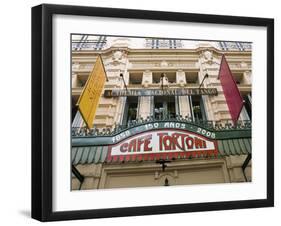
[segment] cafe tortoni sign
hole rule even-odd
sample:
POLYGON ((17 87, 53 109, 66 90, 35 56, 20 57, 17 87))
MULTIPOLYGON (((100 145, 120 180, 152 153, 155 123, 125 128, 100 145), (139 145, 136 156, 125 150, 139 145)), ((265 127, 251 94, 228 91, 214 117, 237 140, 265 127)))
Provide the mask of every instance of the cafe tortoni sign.
POLYGON ((215 156, 218 154, 216 141, 206 138, 202 136, 189 131, 184 130, 180 129, 170 129, 161 129, 144 132, 140 134, 133 136, 129 137, 114 145, 110 146, 108 158, 109 161, 117 161, 117 159, 124 161, 131 159, 148 160, 163 159, 167 159, 185 158, 203 156, 215 156))

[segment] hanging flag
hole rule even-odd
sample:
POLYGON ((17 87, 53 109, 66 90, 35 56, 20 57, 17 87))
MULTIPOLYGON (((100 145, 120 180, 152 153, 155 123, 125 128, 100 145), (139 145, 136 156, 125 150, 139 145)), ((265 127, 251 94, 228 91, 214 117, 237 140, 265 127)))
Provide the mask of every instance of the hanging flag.
POLYGON ((93 121, 95 117, 96 113, 105 83, 107 79, 107 78, 104 66, 102 60, 101 56, 99 55, 97 59, 93 69, 90 74, 83 90, 81 94, 77 103, 79 112, 80 112, 84 121, 89 129, 93 127, 93 121))
POLYGON ((219 77, 224 94, 229 110, 232 120, 234 124, 236 123, 239 117, 241 111, 243 107, 243 99, 240 93, 236 83, 235 79, 234 79, 228 64, 224 55, 222 55, 222 56, 219 73, 219 77))

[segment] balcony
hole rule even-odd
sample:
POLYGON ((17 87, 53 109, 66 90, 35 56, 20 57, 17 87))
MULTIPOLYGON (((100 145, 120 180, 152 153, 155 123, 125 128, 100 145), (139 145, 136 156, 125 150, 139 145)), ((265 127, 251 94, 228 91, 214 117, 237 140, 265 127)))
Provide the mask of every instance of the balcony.
POLYGON ((146 118, 147 119, 142 118, 138 118, 135 120, 130 121, 126 124, 115 124, 113 129, 108 128, 100 129, 95 128, 89 129, 85 127, 79 128, 72 127, 72 137, 86 137, 109 136, 113 136, 129 129, 143 125, 148 124, 165 122, 184 123, 192 126, 204 128, 210 131, 218 132, 233 131, 250 131, 252 125, 250 120, 237 121, 235 126, 231 120, 211 121, 197 120, 193 120, 189 117, 183 117, 180 115, 167 115, 163 117, 155 117, 151 116, 146 118))

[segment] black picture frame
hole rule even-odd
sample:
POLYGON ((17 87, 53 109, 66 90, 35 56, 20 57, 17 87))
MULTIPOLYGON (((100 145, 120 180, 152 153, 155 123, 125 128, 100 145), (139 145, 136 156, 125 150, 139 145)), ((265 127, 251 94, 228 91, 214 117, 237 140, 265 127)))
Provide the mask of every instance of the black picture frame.
POLYGON ((188 212, 237 209, 264 207, 270 207, 274 206, 274 19, 231 16, 208 15, 172 12, 150 11, 126 9, 92 7, 57 5, 43 4, 32 8, 32 218, 42 221, 49 221, 115 217, 188 212), (52 172, 52 112, 53 108, 52 101, 52 89, 53 85, 52 72, 52 19, 55 14, 121 18, 174 21, 204 23, 231 25, 244 25, 251 26, 266 27, 267 31, 267 143, 267 198, 254 200, 217 202, 186 204, 178 204, 121 208, 98 209, 88 210, 78 210, 55 212, 52 209, 52 172))

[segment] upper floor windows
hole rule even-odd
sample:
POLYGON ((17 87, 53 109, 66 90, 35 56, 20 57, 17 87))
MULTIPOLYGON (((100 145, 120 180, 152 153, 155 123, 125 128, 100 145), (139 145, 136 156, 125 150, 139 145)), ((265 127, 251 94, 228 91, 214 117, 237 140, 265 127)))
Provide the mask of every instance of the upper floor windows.
POLYGON ((189 84, 199 84, 198 73, 199 72, 187 72, 185 73, 186 79, 186 83, 189 84))
POLYGON ((222 50, 229 51, 233 50, 244 51, 251 51, 252 47, 251 43, 239 42, 232 42, 221 41, 219 42, 219 46, 220 46, 222 50))
POLYGON ((161 39, 151 38, 147 38, 145 44, 146 48, 159 49, 174 49, 181 48, 183 47, 182 40, 172 39, 161 39))
POLYGON ((250 79, 248 75, 247 77, 247 73, 246 76, 244 72, 235 72, 233 73, 232 73, 237 85, 249 85, 252 83, 248 80, 250 79))
POLYGON ((132 85, 142 84, 142 81, 143 73, 130 73, 129 76, 129 84, 132 85))
POLYGON ((75 51, 84 50, 99 50, 103 49, 107 42, 107 37, 105 36, 96 36, 82 35, 78 35, 80 36, 75 36, 75 40, 73 37, 72 42, 72 50, 77 50, 75 51))
POLYGON ((141 85, 142 83, 155 84, 162 84, 165 86, 169 84, 174 84, 183 83, 187 85, 199 85, 198 71, 193 71, 185 72, 182 74, 178 75, 177 72, 167 71, 169 72, 152 72, 152 73, 148 75, 144 75, 143 72, 130 72, 129 75, 129 80, 128 84, 131 85, 141 85))
POLYGON ((168 83, 176 83, 176 73, 174 72, 169 72, 165 73, 159 72, 155 72, 151 75, 153 76, 152 79, 153 83, 162 83, 163 81, 163 85, 166 85, 168 83))

